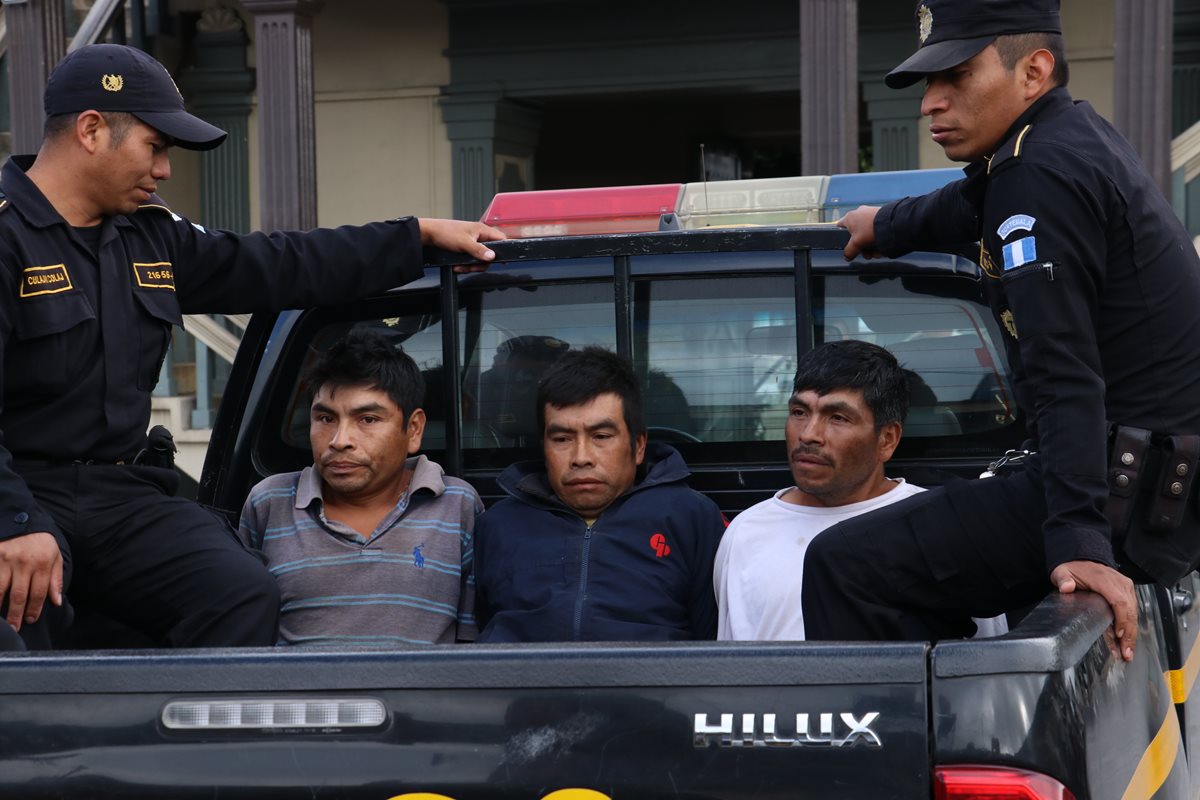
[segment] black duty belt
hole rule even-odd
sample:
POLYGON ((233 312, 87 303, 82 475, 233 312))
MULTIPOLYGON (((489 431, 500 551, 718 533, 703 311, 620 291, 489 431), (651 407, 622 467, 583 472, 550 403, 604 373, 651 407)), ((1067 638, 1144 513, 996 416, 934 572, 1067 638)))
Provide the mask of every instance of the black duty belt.
POLYGON ((1109 436, 1109 462, 1108 471, 1109 497, 1106 507, 1106 514, 1114 532, 1128 530, 1139 496, 1149 495, 1144 521, 1148 530, 1161 532, 1175 529, 1183 522, 1188 503, 1200 484, 1194 480, 1200 458, 1200 435, 1156 435, 1145 429, 1122 425, 1111 425, 1109 436))
POLYGON ((52 459, 14 455, 13 462, 15 467, 46 468, 57 468, 80 465, 88 466, 93 465, 102 466, 125 465, 132 465, 136 463, 132 457, 120 459, 83 458, 73 459, 52 459))

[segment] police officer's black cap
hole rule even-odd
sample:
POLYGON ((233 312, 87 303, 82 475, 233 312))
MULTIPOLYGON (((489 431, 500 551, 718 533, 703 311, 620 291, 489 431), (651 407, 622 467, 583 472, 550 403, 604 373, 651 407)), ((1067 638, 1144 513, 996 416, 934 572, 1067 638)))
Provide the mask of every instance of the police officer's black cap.
POLYGON ((1058 0, 924 0, 918 7, 916 15, 920 45, 918 51, 888 74, 884 82, 893 89, 907 87, 923 79, 926 75, 954 67, 974 57, 1001 35, 1039 32, 1062 33, 1058 0))
POLYGON ((148 54, 135 48, 113 44, 95 44, 82 47, 70 53, 57 64, 49 77, 44 96, 45 114, 49 116, 93 110, 104 112, 126 112, 168 137, 174 145, 193 150, 207 150, 218 146, 227 136, 226 132, 190 114, 185 110, 183 98, 165 67, 148 54))

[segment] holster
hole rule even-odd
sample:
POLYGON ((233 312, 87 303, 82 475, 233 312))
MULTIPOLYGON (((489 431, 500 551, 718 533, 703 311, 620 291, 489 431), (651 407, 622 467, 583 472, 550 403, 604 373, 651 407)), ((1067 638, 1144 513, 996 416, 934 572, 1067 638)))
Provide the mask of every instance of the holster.
POLYGON ((1155 533, 1177 529, 1183 521, 1191 491, 1200 451, 1200 435, 1175 435, 1164 438, 1158 448, 1162 458, 1147 517, 1147 528, 1155 533))
POLYGON ((165 426, 157 425, 149 429, 147 447, 142 449, 133 460, 133 464, 169 469, 174 469, 174 459, 177 449, 170 431, 165 426))
POLYGON ((1110 456, 1108 474, 1109 494, 1105 512, 1114 534, 1128 530, 1140 488, 1146 474, 1151 451, 1151 431, 1130 426, 1114 425, 1110 437, 1110 456))

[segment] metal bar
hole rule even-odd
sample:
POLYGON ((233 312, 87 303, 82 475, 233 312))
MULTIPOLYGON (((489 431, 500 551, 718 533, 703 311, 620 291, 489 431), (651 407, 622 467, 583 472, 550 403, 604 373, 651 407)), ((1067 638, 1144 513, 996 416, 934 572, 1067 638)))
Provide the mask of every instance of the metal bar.
POLYGON ((214 413, 212 406, 212 367, 209 356, 209 349, 202 340, 197 338, 194 345, 195 393, 195 407, 192 413, 190 422, 192 427, 196 429, 212 428, 214 413))
POLYGON ((441 299, 443 363, 442 371, 446 395, 446 454, 442 465, 448 474, 458 477, 463 476, 462 431, 462 370, 458 363, 459 341, 458 316, 458 287, 457 274, 449 267, 442 267, 441 272, 441 299))
POLYGON ((184 329, 206 345, 217 355, 229 363, 233 363, 240 342, 238 338, 224 328, 218 321, 207 315, 184 315, 184 329))
POLYGON ((145 19, 145 9, 143 0, 131 0, 129 7, 132 44, 135 47, 144 50, 148 50, 147 41, 145 19))
POLYGON ((798 358, 814 348, 814 325, 811 258, 811 251, 807 249, 796 249, 794 253, 795 271, 795 303, 796 307, 795 322, 798 358))
POLYGON ((249 324, 251 318, 251 314, 237 314, 235 315, 224 315, 226 320, 227 320, 243 331, 245 331, 249 324))
POLYGON ((614 258, 614 293, 616 332, 616 345, 618 354, 632 362, 633 356, 633 291, 630 256, 622 255, 614 258))
POLYGON ((104 31, 111 23, 113 15, 117 10, 122 8, 123 0, 97 0, 88 12, 68 47, 68 52, 73 51, 83 46, 97 43, 104 31))

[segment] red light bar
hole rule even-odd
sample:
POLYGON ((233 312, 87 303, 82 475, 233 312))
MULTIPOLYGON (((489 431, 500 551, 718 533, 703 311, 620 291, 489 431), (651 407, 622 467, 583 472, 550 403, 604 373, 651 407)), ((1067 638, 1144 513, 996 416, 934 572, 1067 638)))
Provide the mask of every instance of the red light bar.
POLYGON ((484 214, 482 222, 503 230, 509 237, 520 238, 657 231, 661 214, 674 212, 682 183, 652 185, 502 193, 496 195, 484 214))
POLYGON ((934 767, 934 800, 1075 800, 1074 795, 1055 779, 1035 772, 1014 768, 963 765, 958 766, 934 767))

